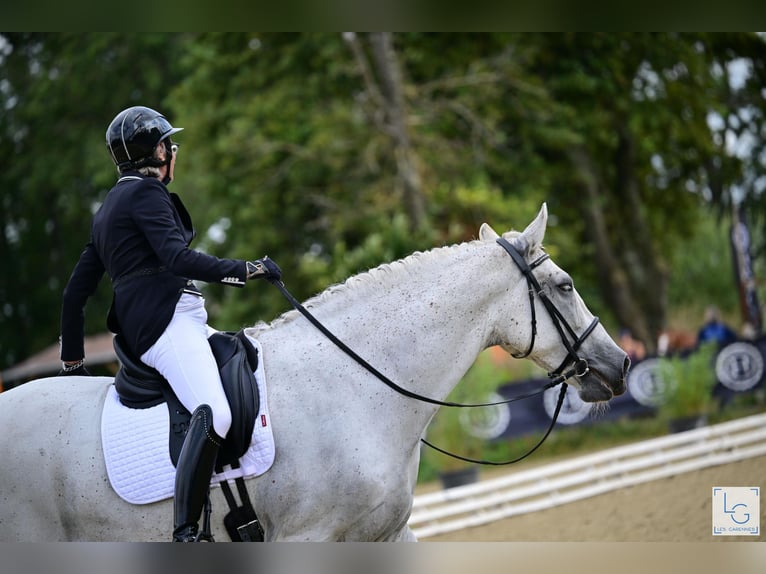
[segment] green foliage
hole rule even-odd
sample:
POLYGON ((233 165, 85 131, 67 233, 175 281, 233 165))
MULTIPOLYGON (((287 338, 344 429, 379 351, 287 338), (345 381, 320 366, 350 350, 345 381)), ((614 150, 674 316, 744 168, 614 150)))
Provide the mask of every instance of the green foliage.
MULTIPOLYGON (((751 208, 754 230, 761 229, 764 215, 762 86, 766 84, 766 42, 756 34, 467 34, 396 33, 391 38, 402 81, 402 114, 425 205, 425 220, 415 227, 406 208, 399 169, 402 147, 392 135, 378 96, 382 83, 367 34, 357 35, 372 73, 366 78, 346 39, 338 33, 287 34, 246 32, 167 34, 4 33, 0 41, 0 224, 0 257, 5 267, 0 283, 0 363, 5 367, 52 343, 57 338, 60 294, 88 233, 89 217, 116 176, 102 143, 105 126, 121 108, 139 103, 162 109, 174 124, 185 128, 173 188, 189 207, 200 234, 195 246, 218 256, 252 258, 267 254, 279 262, 290 290, 304 299, 349 275, 419 250, 474 237, 485 220, 499 231, 525 224, 547 200, 551 217, 546 243, 559 264, 571 273, 587 303, 611 325, 653 328, 665 322, 668 304, 695 297, 678 293, 687 274, 701 298, 730 310, 733 287, 725 259, 707 257, 722 246, 708 228, 710 202, 727 216, 732 185, 751 208), (730 86, 730 71, 742 60, 752 75, 741 85, 730 86), (732 136, 749 137, 753 145, 733 155, 725 145, 732 136), (721 117, 721 126, 708 125, 713 111, 721 117)), ((206 286, 211 323, 225 330, 271 317, 287 308, 277 292, 265 286, 251 292, 206 286)), ((88 309, 86 333, 101 332, 111 292, 105 280, 88 309)))
MULTIPOLYGON (((730 223, 724 223, 712 217, 704 217, 701 212, 696 223, 688 238, 695 248, 679 249, 674 252, 672 261, 668 293, 668 306, 677 311, 682 310, 701 321, 706 307, 713 303, 728 317, 738 314, 738 293, 734 287, 735 283, 729 234, 730 223)), ((698 327, 694 324, 688 327, 698 327)))
MULTIPOLYGON (((4 264, 0 285, 0 365, 3 369, 56 341, 58 335, 61 292, 89 236, 90 219, 94 209, 115 180, 116 172, 105 147, 104 136, 108 123, 122 108, 139 103, 164 109, 168 86, 176 84, 180 72, 172 66, 183 36, 162 34, 3 33, 0 37, 0 135, 0 260, 4 264)), ((86 313, 86 333, 93 334, 104 331, 106 313, 112 294, 107 280, 103 282, 86 313)))
POLYGON ((716 381, 714 371, 713 362, 717 347, 713 344, 707 344, 700 347, 686 357, 665 357, 660 359, 659 368, 660 378, 662 382, 661 403, 659 409, 661 416, 669 420, 708 414, 714 404, 712 391, 716 381))
MULTIPOLYGON (((601 264, 586 267, 619 321, 650 343, 666 323, 668 274, 674 270, 671 260, 677 251, 694 251, 687 243, 700 219, 710 216, 699 207, 711 198, 725 210, 732 184, 741 192, 741 179, 749 179, 747 166, 759 173, 764 158, 746 154, 732 155, 726 146, 746 113, 734 101, 751 102, 743 106, 759 108, 757 90, 746 84, 733 87, 728 73, 749 58, 761 59, 764 54, 763 38, 747 35, 687 34, 559 34, 546 36, 540 51, 541 62, 553 77, 549 90, 578 111, 572 125, 581 135, 582 146, 576 149, 574 168, 559 173, 563 197, 570 197, 570 205, 579 205, 585 191, 585 203, 596 206, 581 228, 570 217, 582 219, 588 210, 562 209, 566 227, 586 240, 601 264), (593 217, 601 213, 609 243, 598 239, 599 221, 593 217), (610 255, 618 263, 609 271, 610 255), (715 113, 724 118, 716 128, 715 113)), ((761 130, 763 116, 757 111, 744 131, 761 130)), ((764 194, 746 193, 751 201, 764 194)), ((752 76, 762 76, 761 69, 752 76)))

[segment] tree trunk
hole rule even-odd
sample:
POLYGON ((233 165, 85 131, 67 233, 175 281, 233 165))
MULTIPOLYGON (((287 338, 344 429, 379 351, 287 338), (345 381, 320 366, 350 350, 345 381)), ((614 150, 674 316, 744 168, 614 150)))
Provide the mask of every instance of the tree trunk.
POLYGON ((585 197, 581 207, 589 236, 595 248, 597 263, 597 272, 602 294, 620 323, 631 330, 634 336, 644 342, 648 352, 654 353, 656 341, 633 293, 629 279, 619 258, 615 253, 609 238, 603 204, 603 200, 606 195, 599 181, 599 177, 586 151, 581 148, 575 148, 569 152, 570 159, 579 177, 585 197))
POLYGON ((419 171, 417 154, 411 143, 407 122, 407 114, 401 69, 391 41, 391 33, 370 33, 369 37, 377 84, 355 35, 346 36, 358 62, 372 99, 381 107, 383 121, 378 124, 392 140, 394 157, 397 169, 397 178, 408 216, 411 229, 418 229, 424 224, 426 217, 425 200, 419 171))
POLYGON ((619 120, 616 128, 618 143, 615 160, 616 174, 615 188, 616 204, 621 224, 616 230, 620 240, 620 249, 622 264, 627 273, 634 288, 634 295, 652 337, 655 341, 660 332, 666 328, 667 306, 667 294, 669 275, 666 263, 656 248, 649 225, 646 219, 644 203, 640 195, 635 172, 636 158, 634 140, 624 120, 619 120))

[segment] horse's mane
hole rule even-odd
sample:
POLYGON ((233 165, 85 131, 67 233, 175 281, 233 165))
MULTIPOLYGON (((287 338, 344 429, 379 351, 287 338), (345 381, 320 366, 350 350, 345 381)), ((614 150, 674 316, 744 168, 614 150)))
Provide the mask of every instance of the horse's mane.
MULTIPOLYGON (((345 281, 330 285, 326 289, 303 302, 305 308, 315 311, 338 296, 347 295, 352 292, 362 294, 373 288, 382 289, 395 282, 402 273, 409 273, 410 269, 429 261, 442 259, 467 244, 459 243, 451 245, 434 248, 427 251, 416 251, 402 259, 384 263, 376 267, 349 277, 345 281)), ((300 316, 296 310, 289 310, 269 323, 259 322, 252 329, 259 331, 267 330, 289 322, 300 316)))
MULTIPOLYGON (((413 277, 412 271, 413 267, 421 267, 427 264, 438 263, 465 247, 482 243, 478 238, 474 240, 433 248, 426 251, 416 251, 401 259, 382 264, 376 267, 349 277, 345 281, 331 285, 318 294, 303 302, 304 307, 315 311, 342 294, 357 293, 363 294, 369 289, 380 290, 398 282, 401 276, 413 277)), ((259 322, 249 329, 249 334, 255 336, 259 333, 289 322, 298 317, 299 313, 294 310, 289 310, 269 323, 259 322)), ((518 235, 516 231, 510 235, 518 235)))

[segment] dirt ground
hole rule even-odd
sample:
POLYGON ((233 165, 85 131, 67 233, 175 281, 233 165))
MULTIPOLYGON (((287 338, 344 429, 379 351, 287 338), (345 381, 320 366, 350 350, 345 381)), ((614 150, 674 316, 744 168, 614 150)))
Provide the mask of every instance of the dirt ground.
POLYGON ((464 541, 468 542, 491 541, 518 542, 582 542, 669 542, 766 541, 763 531, 766 526, 766 502, 761 501, 760 510, 761 536, 712 536, 712 487, 717 486, 759 486, 762 493, 766 492, 766 457, 756 457, 735 463, 707 468, 631 487, 534 513, 516 516, 490 524, 423 539, 422 542, 464 541))

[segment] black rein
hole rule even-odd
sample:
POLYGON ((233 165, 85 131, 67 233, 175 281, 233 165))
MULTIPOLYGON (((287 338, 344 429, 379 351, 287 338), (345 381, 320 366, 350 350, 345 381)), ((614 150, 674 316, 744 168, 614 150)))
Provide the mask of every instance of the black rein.
POLYGON ((546 432, 537 444, 525 454, 513 460, 498 462, 464 457, 444 450, 421 438, 421 442, 437 451, 454 458, 475 464, 501 466, 519 462, 534 452, 547 438, 556 424, 566 393, 568 385, 565 381, 575 376, 584 376, 588 371, 587 361, 579 357, 576 352, 584 340, 597 326, 599 320, 597 316, 579 338, 555 306, 546 296, 531 271, 549 257, 546 253, 531 264, 527 263, 517 249, 501 236, 496 240, 509 254, 521 271, 528 283, 532 320, 532 334, 530 344, 526 352, 513 357, 523 358, 531 354, 534 346, 537 330, 534 294, 538 295, 548 311, 568 352, 567 356, 559 367, 549 374, 551 381, 536 391, 498 402, 466 404, 440 400, 424 396, 399 386, 366 361, 337 337, 311 314, 300 302, 296 300, 281 281, 272 282, 292 306, 332 342, 361 366, 392 389, 406 397, 440 406, 465 408, 495 406, 509 403, 532 397, 558 385, 562 385, 551 422, 546 432), (563 373, 564 368, 571 363, 574 367, 563 373), (569 343, 567 334, 574 339, 574 344, 569 343))

